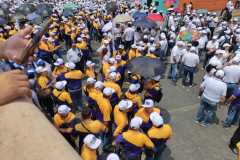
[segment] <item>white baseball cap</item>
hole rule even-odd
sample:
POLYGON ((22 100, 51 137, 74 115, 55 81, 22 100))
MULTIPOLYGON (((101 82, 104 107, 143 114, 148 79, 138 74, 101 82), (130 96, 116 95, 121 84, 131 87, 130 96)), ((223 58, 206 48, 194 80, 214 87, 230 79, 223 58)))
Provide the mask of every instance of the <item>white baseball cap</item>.
POLYGON ((113 153, 112 153, 110 154, 109 154, 106 160, 120 160, 119 156, 117 154, 113 153))
POLYGON ((41 73, 49 71, 48 70, 48 68, 47 67, 39 66, 36 68, 36 73, 41 73))
POLYGON ((61 90, 66 86, 67 82, 68 81, 62 80, 64 81, 59 81, 55 83, 55 88, 59 90, 61 90))
POLYGON ((95 63, 93 63, 93 62, 88 60, 86 63, 86 66, 90 67, 95 65, 95 63))
POLYGON ((218 49, 215 53, 216 55, 221 54, 225 54, 225 50, 218 49))
POLYGON ((224 43, 223 47, 229 47, 232 46, 228 43, 224 43))
POLYGON ((101 139, 99 139, 92 134, 88 134, 84 139, 83 141, 85 145, 91 149, 95 150, 96 149, 100 146, 101 142, 101 139))
POLYGON ((150 119, 154 126, 155 125, 157 127, 158 127, 164 124, 164 120, 163 119, 161 115, 160 117, 160 114, 156 112, 152 112, 150 115, 150 119))
POLYGON ((160 81, 161 77, 161 75, 159 75, 152 78, 152 79, 156 81, 160 81))
POLYGON ((110 66, 109 71, 109 73, 116 72, 117 68, 114 66, 110 66))
POLYGON ((121 43, 121 45, 119 45, 119 49, 124 49, 124 47, 121 43))
POLYGON ((105 89, 104 87, 103 93, 104 95, 109 96, 110 96, 115 92, 112 88, 106 87, 105 89))
POLYGON ((97 80, 91 77, 90 76, 87 80, 87 83, 90 84, 94 84, 96 81, 97 80))
POLYGON ((64 115, 68 114, 71 110, 71 108, 70 108, 66 105, 60 105, 58 108, 58 113, 62 115, 64 115))
POLYGON ((102 90, 104 87, 104 83, 101 81, 97 81, 94 86, 95 88, 100 89, 102 90))
POLYGON ((70 69, 75 69, 76 66, 73 62, 69 62, 65 64, 66 67, 70 69))
POLYGON ((132 107, 133 103, 132 101, 128 100, 121 100, 118 104, 120 110, 123 111, 128 109, 132 107))
POLYGON ((109 63, 113 64, 117 63, 116 62, 115 58, 111 57, 112 58, 109 58, 108 62, 109 60, 109 63))
POLYGON ((145 108, 150 108, 154 107, 154 101, 151 99, 146 99, 143 105, 141 105, 145 108))
POLYGON ((135 116, 135 117, 131 119, 130 123, 130 127, 134 129, 139 129, 141 126, 143 122, 142 118, 135 116))
POLYGON ((136 50, 137 46, 138 45, 134 44, 130 46, 132 47, 130 48, 135 48, 136 50))
POLYGON ((115 59, 117 60, 121 60, 122 58, 122 56, 120 55, 116 55, 115 59))
POLYGON ((54 64, 55 66, 59 66, 63 64, 64 64, 64 60, 62 58, 58 58, 54 64))
POLYGON ((131 92, 135 92, 139 90, 140 86, 140 84, 130 84, 129 89, 131 92))
POLYGON ((154 47, 150 47, 150 51, 153 52, 157 49, 154 47))
POLYGON ((117 74, 116 72, 112 72, 109 74, 109 78, 112 80, 116 80, 117 74))
POLYGON ((216 77, 223 78, 224 76, 224 71, 222 70, 217 70, 215 74, 216 77))

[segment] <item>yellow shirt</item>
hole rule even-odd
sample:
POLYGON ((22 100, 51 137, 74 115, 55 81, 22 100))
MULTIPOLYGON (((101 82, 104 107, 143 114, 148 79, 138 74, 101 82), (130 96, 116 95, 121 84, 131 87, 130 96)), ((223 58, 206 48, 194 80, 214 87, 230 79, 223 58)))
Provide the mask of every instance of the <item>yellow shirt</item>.
POLYGON ((93 150, 89 148, 84 144, 81 149, 81 158, 84 160, 97 160, 97 151, 95 150, 93 150))
POLYGON ((85 129, 86 127, 91 133, 96 134, 103 132, 106 130, 106 126, 101 122, 99 120, 95 120, 87 119, 85 120, 83 120, 82 123, 83 123, 85 127, 85 128, 84 128, 81 123, 76 124, 75 127, 76 131, 84 133, 90 133, 85 129))
POLYGON ((122 135, 125 140, 132 144, 133 144, 138 147, 141 147, 154 148, 154 143, 149 139, 151 138, 146 137, 148 136, 143 133, 139 131, 131 130, 127 130, 129 131, 124 132, 122 135))
POLYGON ((96 77, 95 74, 94 69, 90 68, 87 68, 85 71, 85 75, 88 77, 95 78, 96 77))
POLYGON ((17 30, 15 29, 13 29, 9 31, 9 35, 12 36, 16 34, 17 32, 17 30))
POLYGON ((149 53, 145 55, 148 57, 151 58, 157 58, 157 56, 155 54, 149 53))
POLYGON ((39 49, 45 51, 49 52, 50 50, 50 49, 47 43, 42 41, 41 41, 39 45, 39 49))
POLYGON ((104 84, 105 87, 108 87, 114 89, 116 94, 117 94, 118 97, 121 97, 122 93, 121 88, 118 84, 112 81, 105 81, 104 84))
POLYGON ((114 121, 117 126, 113 134, 113 136, 117 136, 122 133, 123 129, 128 125, 128 122, 127 113, 123 112, 119 110, 119 106, 117 106, 119 105, 115 106, 114 111, 114 121))
POLYGON ((126 63, 126 61, 122 60, 120 62, 116 63, 115 67, 116 65, 116 69, 117 68, 121 66, 124 66, 126 63))
POLYGON ((61 101, 67 103, 68 104, 72 104, 73 103, 70 95, 69 92, 68 92, 64 90, 65 91, 60 91, 56 89, 53 90, 53 95, 61 101))
POLYGON ((112 108, 111 104, 108 99, 99 96, 96 101, 103 116, 103 121, 107 122, 111 121, 111 116, 112 108))
POLYGON ((102 65, 102 71, 105 77, 107 77, 110 66, 109 63, 105 62, 103 62, 102 65))
POLYGON ((56 77, 63 73, 65 73, 67 70, 68 69, 64 66, 56 66, 53 71, 52 73, 54 77, 55 76, 56 77))
POLYGON ((0 34, 0 42, 5 42, 6 40, 3 36, 3 34, 0 34))
POLYGON ((84 41, 81 42, 76 44, 76 47, 80 49, 87 49, 87 43, 84 41))
POLYGON ((142 105, 142 100, 141 96, 135 93, 134 94, 129 92, 128 90, 125 94, 126 98, 130 100, 140 108, 142 105))
POLYGON ((41 75, 40 77, 39 75, 37 82, 40 87, 40 89, 47 89, 48 87, 49 80, 48 77, 41 75))
POLYGON ((240 143, 239 141, 236 145, 238 149, 239 151, 240 149, 240 143))
POLYGON ((65 74, 65 78, 70 79, 82 79, 84 77, 83 73, 79 70, 74 70, 70 71, 66 73, 65 74))
POLYGON ((154 126, 153 127, 149 129, 148 133, 147 133, 149 138, 154 139, 167 139, 171 137, 172 135, 172 129, 170 125, 166 124, 165 124, 160 128, 158 128, 154 126))
POLYGON ((153 111, 150 113, 146 113, 144 109, 145 108, 140 108, 135 115, 136 116, 137 116, 143 119, 143 122, 146 123, 148 122, 150 118, 150 114, 153 112, 156 112, 160 114, 160 109, 155 107, 154 109, 153 107, 153 111))
POLYGON ((97 101, 97 99, 103 97, 103 93, 101 91, 94 88, 94 89, 89 92, 88 91, 89 97, 90 97, 94 100, 97 101))
POLYGON ((138 50, 134 51, 132 48, 128 53, 128 60, 130 60, 137 57, 141 56, 141 52, 140 54, 138 50))
POLYGON ((74 120, 75 116, 72 112, 69 112, 67 116, 65 117, 63 117, 59 114, 58 113, 54 115, 54 124, 58 127, 59 127, 63 124, 66 123, 70 123, 74 120))

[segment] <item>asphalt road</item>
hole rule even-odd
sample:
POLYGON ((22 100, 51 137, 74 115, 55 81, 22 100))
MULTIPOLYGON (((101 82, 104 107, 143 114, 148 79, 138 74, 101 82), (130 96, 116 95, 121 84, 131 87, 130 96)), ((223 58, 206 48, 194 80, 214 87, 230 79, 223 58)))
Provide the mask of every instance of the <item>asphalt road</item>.
POLYGON ((219 119, 220 123, 218 124, 214 124, 206 128, 194 123, 193 119, 195 115, 199 105, 198 90, 202 75, 203 75, 203 71, 200 70, 196 76, 195 81, 198 85, 193 88, 183 88, 179 80, 178 86, 173 86, 170 80, 165 79, 161 80, 161 82, 163 89, 164 97, 160 105, 165 108, 170 112, 171 116, 171 123, 174 131, 173 136, 168 142, 169 149, 166 150, 162 156, 162 160, 234 160, 235 156, 231 152, 228 147, 228 143, 236 127, 233 127, 229 129, 222 128, 221 122, 225 117, 227 111, 227 107, 223 107, 218 109, 217 115, 219 119))

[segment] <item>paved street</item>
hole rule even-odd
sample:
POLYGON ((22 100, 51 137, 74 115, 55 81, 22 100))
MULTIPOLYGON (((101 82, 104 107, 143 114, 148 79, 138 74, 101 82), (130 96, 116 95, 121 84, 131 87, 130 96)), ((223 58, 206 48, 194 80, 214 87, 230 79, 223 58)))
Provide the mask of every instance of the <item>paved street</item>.
MULTIPOLYGON (((228 148, 228 143, 231 136, 235 129, 235 126, 230 129, 225 129, 221 127, 221 122, 217 125, 215 124, 207 128, 202 127, 194 123, 193 119, 197 110, 199 101, 198 96, 198 86, 191 89, 187 89, 182 87, 180 83, 176 86, 173 86, 169 80, 163 79, 161 83, 163 87, 164 97, 160 105, 167 108, 171 115, 172 120, 171 121, 174 130, 174 134, 171 140, 169 140, 169 145, 170 150, 166 150, 163 156, 163 160, 234 160, 234 156, 228 148)), ((223 120, 228 109, 223 107, 218 110, 218 119, 223 120)), ((197 78, 195 82, 199 83, 202 76, 202 70, 201 73, 198 73, 197 78)))

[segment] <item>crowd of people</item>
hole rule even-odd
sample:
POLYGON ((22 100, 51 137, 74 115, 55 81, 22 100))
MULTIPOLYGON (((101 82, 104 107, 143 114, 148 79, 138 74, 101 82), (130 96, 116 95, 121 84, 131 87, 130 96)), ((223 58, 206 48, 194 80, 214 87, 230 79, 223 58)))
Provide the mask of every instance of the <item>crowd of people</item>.
MULTIPOLYGON (((144 152, 145 160, 161 159, 161 155, 166 147, 167 140, 172 136, 172 127, 165 122, 159 104, 163 95, 160 82, 164 75, 157 75, 147 79, 137 73, 126 70, 127 63, 135 58, 143 56, 159 60, 169 65, 170 69, 166 75, 172 82, 174 86, 179 85, 178 80, 182 78, 182 86, 191 88, 196 86, 194 79, 196 73, 203 69, 205 74, 200 85, 199 97, 201 97, 200 105, 194 121, 205 128, 216 121, 216 111, 219 105, 229 104, 229 109, 222 127, 229 127, 239 122, 240 90, 238 86, 240 78, 240 25, 238 19, 231 16, 234 6, 231 0, 227 4, 225 9, 227 13, 222 17, 215 12, 199 13, 190 7, 185 12, 177 13, 173 8, 169 8, 168 13, 164 18, 164 22, 151 28, 135 26, 136 20, 117 23, 107 30, 103 30, 105 25, 114 21, 115 17, 123 14, 131 16, 136 12, 141 12, 145 14, 163 14, 153 6, 130 5, 124 1, 117 2, 117 9, 113 12, 107 12, 106 7, 107 1, 75 1, 82 6, 75 10, 72 16, 63 16, 61 7, 69 1, 48 1, 54 5, 53 14, 48 17, 52 22, 47 33, 42 37, 38 47, 34 52, 32 60, 24 66, 33 92, 33 101, 54 124, 59 131, 79 154, 85 160, 92 160, 99 159, 102 154, 113 152, 107 156, 107 160, 130 159, 141 159, 144 152), (95 43, 99 44, 96 49, 95 43), (190 39, 185 38, 190 35, 190 39)), ((10 37, 16 34, 19 27, 10 21, 7 25, 0 25, 0 43, 4 43, 10 37)), ((24 38, 29 39, 42 27, 25 21, 20 24, 20 29, 30 25, 33 29, 33 34, 24 38)), ((7 66, 14 67, 23 67, 9 61, 1 61, 1 70, 7 66)), ((240 140, 236 135, 231 145, 235 148, 240 140)), ((14 7, 10 10, 14 12, 14 7)))

